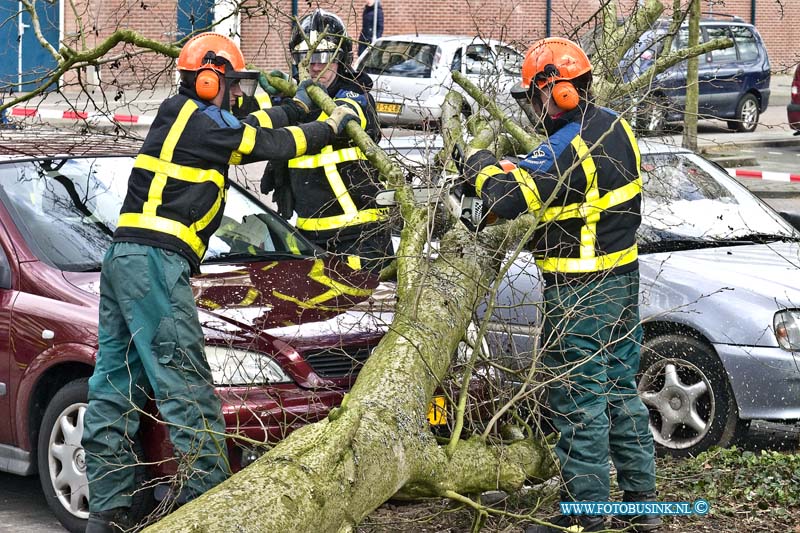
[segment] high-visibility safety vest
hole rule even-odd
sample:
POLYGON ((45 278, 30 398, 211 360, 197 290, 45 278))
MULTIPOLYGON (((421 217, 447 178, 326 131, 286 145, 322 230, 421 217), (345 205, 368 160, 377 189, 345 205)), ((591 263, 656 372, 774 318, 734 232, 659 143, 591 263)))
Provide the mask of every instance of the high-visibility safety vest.
MULTIPOLYGON (((330 191, 330 196, 339 206, 341 214, 322 216, 298 216, 296 226, 303 231, 320 232, 361 225, 366 223, 382 221, 388 219, 388 209, 382 208, 358 208, 350 193, 340 172, 341 165, 353 162, 366 161, 366 156, 360 148, 351 146, 335 149, 331 144, 322 149, 320 153, 313 155, 307 155, 291 159, 288 164, 289 169, 308 170, 323 169, 330 191)), ((367 120, 363 108, 356 102, 347 98, 336 98, 337 102, 347 104, 358 113, 362 128, 366 128, 367 120)), ((323 112, 317 120, 323 121, 329 117, 323 112)), ((302 198, 296 201, 303 202, 302 198)))
POLYGON ((508 209, 517 214, 527 211, 536 215, 542 227, 535 232, 533 241, 536 246, 536 263, 544 273, 576 275, 614 270, 620 273, 634 268, 638 257, 635 234, 640 222, 641 191, 640 158, 637 142, 629 125, 624 119, 608 110, 589 105, 568 113, 563 120, 564 125, 519 163, 518 167, 508 172, 499 167, 488 152, 481 152, 469 160, 480 168, 474 179, 476 189, 494 212, 496 203, 506 202, 498 210, 508 209))
MULTIPOLYGON (((210 238, 219 226, 226 200, 228 166, 275 158, 288 159, 304 153, 308 149, 317 151, 330 142, 332 132, 326 124, 314 123, 275 129, 266 129, 259 127, 257 118, 249 116, 241 122, 228 112, 189 97, 183 91, 168 99, 162 104, 145 141, 134 163, 114 240, 140 243, 181 252, 189 261, 193 272, 198 272, 210 238)), ((275 114, 278 122, 286 120, 286 114, 275 114)))

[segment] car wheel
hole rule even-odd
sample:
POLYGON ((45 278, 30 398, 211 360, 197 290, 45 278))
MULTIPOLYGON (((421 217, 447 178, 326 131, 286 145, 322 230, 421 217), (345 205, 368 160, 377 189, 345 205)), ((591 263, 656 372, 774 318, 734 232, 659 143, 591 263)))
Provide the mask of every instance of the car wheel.
POLYGON ((748 428, 750 422, 739 420, 737 407, 724 369, 719 359, 711 346, 693 337, 669 333, 645 341, 642 351, 638 389, 640 396, 650 413, 650 426, 659 454, 679 457, 694 456, 712 446, 727 447, 748 428))
POLYGON ((737 105, 736 116, 736 120, 728 121, 728 128, 738 132, 751 132, 755 130, 758 124, 760 114, 759 109, 759 104, 757 98, 752 94, 749 93, 744 95, 737 105))
MULTIPOLYGON (((88 404, 88 379, 82 378, 68 383, 57 392, 47 406, 41 423, 38 441, 38 466, 40 481, 47 503, 62 525, 71 533, 81 533, 85 530, 89 512, 89 492, 86 471, 85 454, 82 443, 84 417, 88 404)), ((137 519, 146 515, 153 507, 152 489, 142 489, 135 492, 131 516, 137 519)), ((137 486, 141 486, 147 478, 146 468, 138 465, 136 473, 137 486)), ((138 454, 142 449, 137 442, 134 447, 138 454)))

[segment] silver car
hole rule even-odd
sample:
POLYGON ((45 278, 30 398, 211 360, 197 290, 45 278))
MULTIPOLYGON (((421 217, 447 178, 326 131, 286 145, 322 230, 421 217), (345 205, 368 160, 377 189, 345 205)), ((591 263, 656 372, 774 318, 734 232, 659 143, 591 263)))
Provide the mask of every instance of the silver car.
MULTIPOLYGON (((690 151, 662 144, 640 141, 644 187, 642 224, 638 235, 640 268, 640 308, 644 337, 638 389, 651 414, 651 427, 660 452, 677 456, 694 455, 714 445, 728 445, 745 435, 751 420, 800 421, 800 235, 786 220, 727 174, 726 170, 690 151)), ((542 297, 538 270, 530 253, 524 252, 512 260, 500 283, 490 320, 489 351, 506 367, 521 368, 523 378, 538 345, 542 297)), ((424 165, 442 139, 396 139, 384 145, 424 165)), ((478 313, 485 316, 485 306, 478 313)))
MULTIPOLYGON (((800 317, 800 235, 786 220, 728 175, 724 169, 689 151, 655 143, 640 142, 644 185, 642 225, 638 236, 641 278, 640 307, 644 336, 638 389, 650 412, 651 428, 660 452, 677 456, 694 455, 714 445, 726 446, 745 433, 752 419, 791 421, 800 420, 800 317)), ((492 319, 491 347, 515 361, 529 361, 537 344, 541 293, 537 269, 529 253, 516 258, 502 281, 492 319)))
MULTIPOLYGON (((388 125, 420 125, 435 124, 440 119, 445 95, 452 88, 464 94, 460 87, 452 81, 451 71, 461 72, 488 94, 494 95, 498 104, 513 115, 519 115, 519 110, 510 95, 510 88, 519 81, 523 56, 511 46, 500 41, 467 36, 437 35, 397 35, 380 38, 357 59, 356 67, 370 75, 374 83, 373 93, 381 123, 388 125)), ((463 114, 468 116, 478 110, 473 99, 466 97, 463 114)))

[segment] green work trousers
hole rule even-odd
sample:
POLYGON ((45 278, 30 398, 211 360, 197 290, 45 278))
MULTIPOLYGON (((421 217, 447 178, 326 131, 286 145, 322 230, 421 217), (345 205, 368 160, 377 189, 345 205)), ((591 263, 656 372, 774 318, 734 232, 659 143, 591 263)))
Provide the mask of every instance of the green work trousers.
POLYGON ((543 325, 544 366, 554 379, 548 387, 548 397, 554 425, 561 434, 556 449, 565 490, 561 498, 577 501, 609 501, 609 455, 616 468, 618 485, 624 491, 646 492, 655 490, 654 447, 647 410, 637 393, 635 378, 639 367, 642 332, 639 322, 638 303, 639 276, 637 272, 603 277, 587 282, 572 282, 548 285, 544 292, 545 314, 543 325))
POLYGON ((99 350, 93 375, 89 381, 89 404, 85 415, 83 436, 90 493, 89 506, 91 512, 130 506, 134 485, 134 464, 144 459, 135 455, 131 445, 139 429, 140 411, 151 394, 155 399, 161 418, 169 426, 169 434, 179 462, 179 470, 185 478, 184 495, 190 498, 202 493, 226 479, 230 474, 224 436, 225 427, 219 398, 215 394, 210 370, 204 354, 204 338, 189 282, 190 270, 188 261, 178 253, 144 245, 123 242, 113 244, 105 256, 101 275, 99 321, 99 350))

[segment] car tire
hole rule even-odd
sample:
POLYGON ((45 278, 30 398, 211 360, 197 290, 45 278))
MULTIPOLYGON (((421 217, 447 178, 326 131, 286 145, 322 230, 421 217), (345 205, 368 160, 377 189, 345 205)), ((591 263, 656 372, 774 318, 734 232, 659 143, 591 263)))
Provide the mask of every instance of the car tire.
POLYGON ((642 350, 638 387, 639 393, 650 414, 650 428, 653 434, 658 454, 679 457, 695 456, 713 446, 728 447, 744 434, 749 426, 749 421, 739 420, 738 409, 725 371, 716 353, 710 345, 694 337, 680 334, 666 334, 646 340, 642 350))
MULTIPOLYGON (((47 405, 40 427, 37 452, 38 467, 41 486, 49 507, 64 527, 72 533, 84 533, 89 513, 88 502, 89 494, 85 468, 85 456, 81 441, 83 433, 83 421, 88 403, 88 379, 84 378, 69 382, 56 393, 47 405)), ((130 515, 137 521, 152 510, 155 504, 152 488, 143 488, 135 492, 130 515)), ((142 465, 136 467, 136 486, 142 486, 147 478, 146 468, 142 465)), ((138 455, 141 451, 141 444, 136 440, 133 447, 138 455)))
POLYGON ((736 119, 727 122, 728 128, 738 132, 752 132, 757 128, 760 115, 760 109, 758 99, 752 94, 747 92, 740 100, 737 105, 736 112, 736 119))

